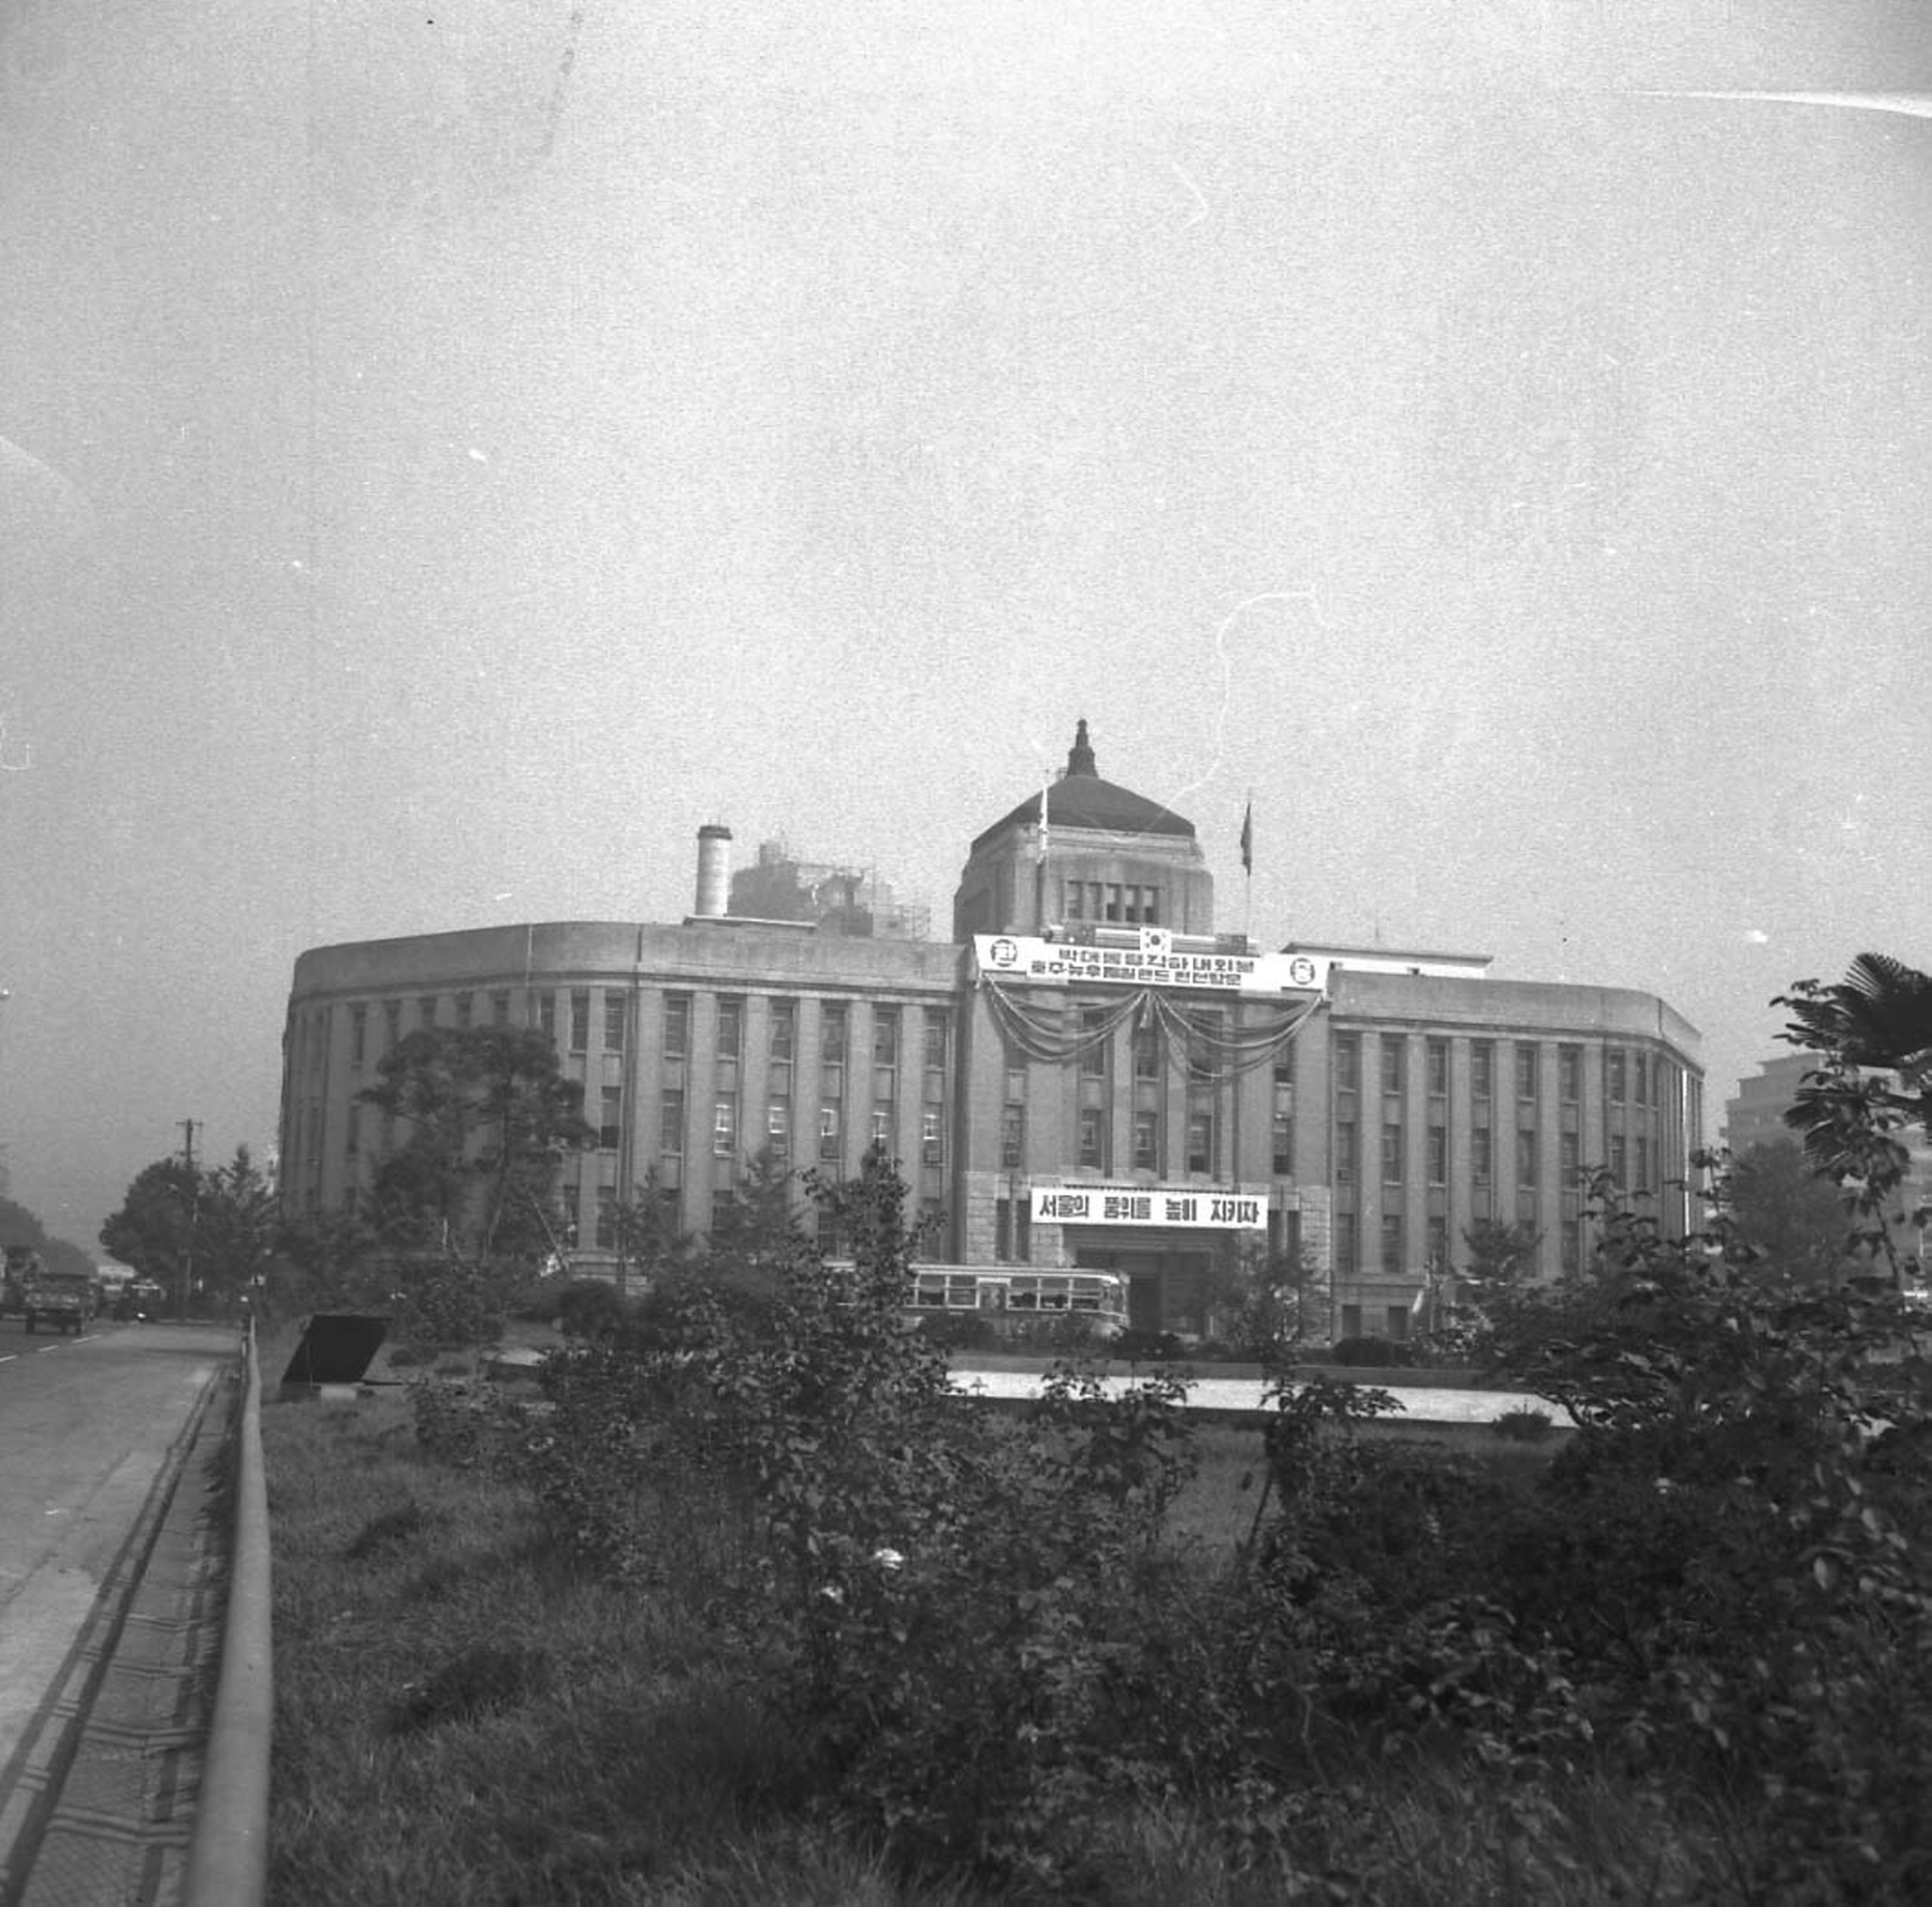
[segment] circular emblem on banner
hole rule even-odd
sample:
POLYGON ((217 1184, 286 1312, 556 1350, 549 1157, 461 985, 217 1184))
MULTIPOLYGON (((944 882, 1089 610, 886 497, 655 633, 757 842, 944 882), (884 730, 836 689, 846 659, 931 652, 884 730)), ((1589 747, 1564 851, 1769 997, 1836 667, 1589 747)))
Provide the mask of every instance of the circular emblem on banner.
POLYGON ((1318 972, 1315 962, 1307 956, 1296 956, 1290 962, 1289 973, 1291 983, 1299 986, 1311 986, 1317 983, 1318 972))
POLYGON ((1007 938, 999 938, 992 941, 989 952, 992 964, 999 966, 1013 966, 1018 962, 1019 951, 1015 942, 1007 938))

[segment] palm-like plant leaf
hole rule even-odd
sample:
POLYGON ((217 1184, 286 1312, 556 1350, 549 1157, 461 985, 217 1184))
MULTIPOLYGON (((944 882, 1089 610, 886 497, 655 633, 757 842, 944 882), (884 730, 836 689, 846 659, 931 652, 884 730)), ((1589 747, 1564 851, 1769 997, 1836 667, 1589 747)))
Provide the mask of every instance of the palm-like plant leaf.
POLYGON ((1861 1068, 1890 1068, 1911 1076, 1932 1063, 1932 978, 1882 954, 1863 953, 1853 961, 1842 983, 1819 990, 1812 998, 1786 1001, 1794 1015, 1793 1032, 1815 1050, 1833 1054, 1861 1068))

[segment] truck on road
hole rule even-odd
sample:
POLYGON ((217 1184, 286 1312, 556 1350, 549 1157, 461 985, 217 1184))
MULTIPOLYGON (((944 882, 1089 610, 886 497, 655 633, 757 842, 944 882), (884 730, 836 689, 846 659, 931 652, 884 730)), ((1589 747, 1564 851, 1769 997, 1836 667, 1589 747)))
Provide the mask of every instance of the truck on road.
POLYGON ((0 1270, 0 1311, 16 1312, 22 1308, 23 1297, 22 1283, 29 1274, 44 1269, 44 1262, 40 1252, 31 1246, 8 1244, 4 1248, 4 1268, 0 1270))
POLYGON ((96 1313, 98 1295, 93 1280, 85 1275, 50 1271, 38 1249, 9 1246, 6 1251, 6 1279, 10 1292, 17 1289, 26 1333, 33 1334, 42 1324, 77 1336, 96 1313))

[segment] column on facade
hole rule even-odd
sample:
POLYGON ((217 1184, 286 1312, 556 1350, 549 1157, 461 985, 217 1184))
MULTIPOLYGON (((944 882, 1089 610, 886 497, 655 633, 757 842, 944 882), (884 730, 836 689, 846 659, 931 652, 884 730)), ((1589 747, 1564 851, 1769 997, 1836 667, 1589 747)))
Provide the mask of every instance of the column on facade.
POLYGON ((1447 1268, 1455 1272, 1463 1269, 1467 1258, 1464 1234, 1475 1221, 1473 1169, 1473 1100, 1469 1036, 1454 1035, 1448 1039, 1447 1149, 1446 1196, 1447 1268))
MULTIPOLYGON (((1271 1149, 1273 1099, 1273 1074, 1271 1061, 1264 1059, 1235 1073, 1230 1096, 1229 1174, 1231 1189, 1237 1193, 1270 1194, 1273 1186, 1271 1149)), ((1231 1013, 1231 1027, 1237 1039, 1245 1029, 1245 1011, 1237 997, 1231 1013)))
POLYGON ((1566 1042, 1557 1037, 1537 1040, 1537 1102, 1536 1223, 1540 1238, 1538 1249, 1538 1277, 1547 1280, 1554 1277, 1560 1269, 1562 1207, 1561 1174, 1559 1169, 1562 1106, 1559 1078, 1561 1046, 1566 1042))
POLYGON ((319 1073, 309 1110, 312 1128, 308 1140, 318 1205, 323 1209, 341 1206, 341 1174, 330 1169, 337 1163, 329 1145, 331 1099, 336 1071, 333 1048, 335 1015, 331 1005, 326 1003, 317 1009, 319 1073))
POLYGON ((686 1123, 683 1180, 680 1191, 680 1224, 683 1230, 700 1232, 709 1230, 711 1191, 714 1183, 713 1140, 716 1085, 717 992, 694 986, 688 990, 691 1000, 687 1057, 685 1063, 686 1123))
MULTIPOLYGON (((1358 1157, 1356 1174, 1358 1248, 1355 1299, 1362 1300, 1364 1287, 1382 1279, 1381 1226, 1385 1193, 1382 1155, 1385 1100, 1382 1072, 1382 1048, 1387 1033, 1365 1031, 1361 1037, 1361 1076, 1358 1096, 1358 1157)), ((1365 1321, 1365 1329, 1377 1330, 1379 1321, 1371 1324, 1365 1321)))
POLYGON ((793 1072, 794 1165, 806 1169, 823 1169, 820 1153, 823 1003, 817 994, 805 993, 798 996, 795 1010, 793 1072))
MULTIPOLYGON (((741 1056, 739 1064, 739 1102, 737 1156, 732 1162, 732 1184, 741 1187, 754 1161, 766 1153, 771 1143, 768 1113, 770 1069, 771 996, 765 991, 746 991, 741 1019, 741 1056)), ((789 1137, 789 1108, 787 1104, 787 1141, 789 1137)))
POLYGON ((1133 1080, 1132 1015, 1108 1036, 1105 1054, 1106 1128, 1105 1175, 1111 1180, 1129 1180, 1134 1170, 1133 1128, 1134 1085, 1133 1080))
POLYGON ((629 1121, 624 1142, 626 1149, 619 1180, 620 1202, 633 1203, 656 1185, 662 1124, 663 1034, 662 989, 654 984, 633 986, 625 1069, 629 1121))
POLYGON ((1406 1274, 1420 1276, 1428 1259, 1429 1168, 1429 1119, 1428 1039, 1422 1033, 1410 1032, 1406 1039, 1404 1112, 1405 1143, 1403 1188, 1403 1238, 1406 1274))

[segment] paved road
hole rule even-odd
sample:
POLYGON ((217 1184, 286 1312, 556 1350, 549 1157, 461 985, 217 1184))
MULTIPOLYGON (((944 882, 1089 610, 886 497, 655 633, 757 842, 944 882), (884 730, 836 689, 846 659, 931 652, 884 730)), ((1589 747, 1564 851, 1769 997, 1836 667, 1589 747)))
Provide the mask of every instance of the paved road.
POLYGON ((79 1338, 25 1333, 17 1317, 0 1321, 0 1790, 10 1779, 166 1459, 211 1379, 236 1353, 234 1332, 211 1326, 99 1324, 79 1338))
MULTIPOLYGON (((1526 1393, 1497 1390, 1467 1390, 1422 1386, 1376 1385, 1387 1389, 1403 1406, 1397 1421, 1439 1423, 1492 1423, 1499 1415, 1515 1409, 1540 1409, 1560 1426, 1572 1423, 1564 1408, 1526 1393)), ((1191 1380, 1186 1401, 1188 1408, 1258 1411, 1266 1408, 1266 1384, 1261 1380, 1204 1377, 1191 1380)), ((1041 1376, 1028 1372, 985 1372, 954 1367, 953 1387, 989 1398, 1021 1399, 1038 1395, 1041 1376)), ((1135 1380, 1122 1375, 1106 1379, 1107 1388, 1118 1393, 1135 1380)))

